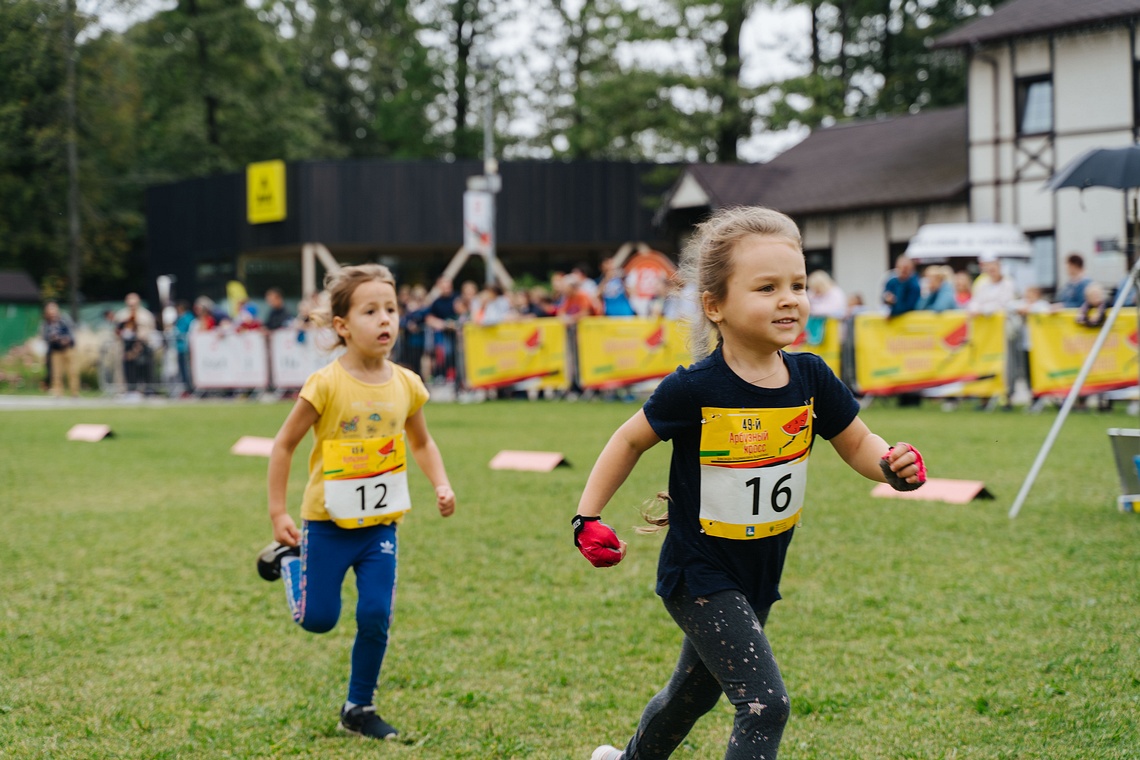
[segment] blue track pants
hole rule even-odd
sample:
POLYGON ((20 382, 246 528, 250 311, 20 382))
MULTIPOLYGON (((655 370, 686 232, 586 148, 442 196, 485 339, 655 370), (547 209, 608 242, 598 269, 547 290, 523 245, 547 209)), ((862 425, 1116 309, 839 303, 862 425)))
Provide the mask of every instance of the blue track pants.
POLYGON ((368 705, 372 703, 388 641, 388 634, 394 608, 397 573, 397 529, 395 525, 379 525, 356 529, 343 529, 328 521, 305 521, 302 527, 301 558, 282 563, 282 574, 293 619, 308 632, 326 633, 336 626, 341 612, 341 590, 348 569, 352 568, 356 577, 358 600, 356 611, 357 633, 351 656, 351 668, 347 699, 355 704, 368 705))

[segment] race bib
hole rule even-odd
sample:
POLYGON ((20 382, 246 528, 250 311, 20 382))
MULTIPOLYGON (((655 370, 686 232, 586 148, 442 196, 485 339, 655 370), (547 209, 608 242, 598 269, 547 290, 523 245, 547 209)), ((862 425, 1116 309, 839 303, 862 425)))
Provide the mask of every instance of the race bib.
POLYGON ((785 532, 798 524, 803 503, 812 438, 813 407, 810 403, 804 406, 769 409, 742 409, 702 408, 702 430, 700 448, 701 503, 699 517, 704 532, 711 536, 742 540, 762 538, 785 532))
POLYGON ((335 524, 343 528, 360 528, 391 521, 411 508, 407 479, 405 436, 401 434, 394 437, 332 440, 323 442, 323 472, 325 491, 325 508, 335 524))

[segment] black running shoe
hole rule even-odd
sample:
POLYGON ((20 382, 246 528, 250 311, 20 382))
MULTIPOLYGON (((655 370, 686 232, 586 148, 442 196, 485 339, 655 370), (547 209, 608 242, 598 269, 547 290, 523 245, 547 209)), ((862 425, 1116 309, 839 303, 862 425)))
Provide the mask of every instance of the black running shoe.
POLYGON ((300 556, 300 546, 290 546, 274 541, 267 546, 257 555, 257 571, 262 578, 267 581, 274 581, 279 579, 281 575, 281 561, 288 556, 300 556))
POLYGON ((368 738, 386 740, 395 740, 398 736, 398 731, 376 714, 376 709, 374 705, 357 705, 348 710, 342 709, 338 729, 351 734, 368 738))

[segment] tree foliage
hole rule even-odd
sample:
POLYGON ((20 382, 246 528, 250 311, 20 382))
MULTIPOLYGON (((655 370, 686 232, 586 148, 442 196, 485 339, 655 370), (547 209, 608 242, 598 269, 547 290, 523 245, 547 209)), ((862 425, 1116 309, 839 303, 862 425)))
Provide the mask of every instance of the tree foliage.
POLYGON ((64 249, 63 209, 66 203, 66 170, 64 150, 63 87, 63 6, 47 3, 31 3, 24 0, 0 0, 0 71, 4 72, 0 79, 0 266, 24 269, 39 281, 58 272, 64 249))
MULTIPOLYGON (((89 295, 115 295, 140 284, 145 247, 144 192, 148 185, 239 169, 253 160, 353 157, 467 159, 482 154, 486 100, 493 97, 495 150, 501 155, 576 159, 735 161, 741 143, 761 131, 957 103, 965 97, 961 59, 928 50, 928 41, 990 5, 977 0, 435 0, 181 0, 117 34, 100 27, 100 18, 77 16, 78 68, 77 112, 83 289, 89 295), (800 76, 747 86, 743 74, 751 54, 743 33, 757 9, 778 3, 807 6, 814 25, 800 76)), ((63 0, 0 0, 0 246, 0 266, 26 269, 52 292, 66 293, 67 122, 64 84, 68 7, 63 0)))
POLYGON ((796 124, 814 127, 845 118, 909 112, 961 103, 965 101, 965 72, 963 59, 957 52, 930 50, 930 42, 982 11, 989 10, 993 3, 962 0, 791 0, 809 9, 813 23, 808 57, 800 62, 806 72, 777 84, 771 89, 774 105, 767 122, 770 129, 778 130, 796 124))

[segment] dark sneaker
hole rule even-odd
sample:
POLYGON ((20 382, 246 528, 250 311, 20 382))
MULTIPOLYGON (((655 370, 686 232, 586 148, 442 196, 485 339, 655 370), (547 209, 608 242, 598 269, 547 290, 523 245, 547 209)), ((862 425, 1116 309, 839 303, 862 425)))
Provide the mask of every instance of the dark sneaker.
POLYGON ((300 556, 300 546, 291 547, 276 541, 266 546, 257 556, 257 571, 262 578, 267 581, 275 581, 281 577, 281 563, 284 558, 290 556, 300 556))
POLYGON ((386 740, 395 740, 398 735, 398 731, 376 714, 376 709, 374 705, 357 705, 348 710, 342 709, 338 729, 351 734, 368 738, 386 740))

